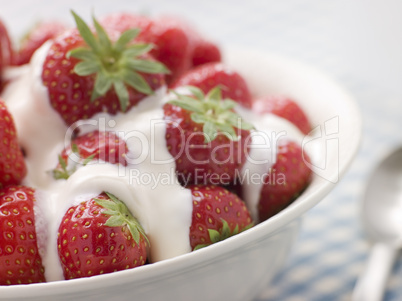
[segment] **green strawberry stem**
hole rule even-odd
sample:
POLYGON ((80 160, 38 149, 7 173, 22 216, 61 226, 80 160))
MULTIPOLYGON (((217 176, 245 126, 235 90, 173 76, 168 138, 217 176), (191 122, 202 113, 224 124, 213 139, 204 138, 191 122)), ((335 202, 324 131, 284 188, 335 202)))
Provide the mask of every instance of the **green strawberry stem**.
MULTIPOLYGON (((236 224, 236 225, 232 232, 226 220, 222 219, 221 218, 222 223, 222 227, 220 231, 218 231, 214 229, 208 229, 208 231, 211 243, 212 244, 222 241, 226 239, 239 233, 239 225, 236 224)), ((194 249, 194 251, 205 247, 209 245, 210 244, 198 244, 194 249)), ((253 227, 254 223, 252 222, 244 228, 241 232, 242 232, 253 227)))
POLYGON ((140 243, 140 235, 144 236, 149 246, 149 242, 144 230, 140 224, 137 220, 130 212, 124 203, 111 193, 106 193, 110 200, 99 199, 95 199, 96 203, 100 206, 109 210, 103 211, 103 214, 111 215, 104 225, 111 227, 118 227, 127 226, 135 242, 138 244, 140 243))
MULTIPOLYGON (((80 162, 74 162, 69 164, 70 160, 66 160, 60 155, 59 154, 58 159, 58 160, 60 167, 57 167, 51 171, 53 178, 57 180, 62 179, 68 179, 77 169, 77 164, 80 162)), ((72 154, 68 155, 71 156, 73 153, 77 159, 78 158, 82 159, 79 150, 78 146, 74 143, 71 146, 72 154)), ((91 162, 97 154, 91 154, 91 155, 83 159, 82 165, 85 166, 91 162)))
POLYGON ((126 111, 129 103, 129 94, 127 86, 147 95, 154 93, 146 81, 138 72, 153 74, 160 73, 169 73, 169 70, 161 63, 156 61, 143 59, 142 56, 150 51, 154 47, 150 44, 140 43, 130 43, 139 35, 140 29, 131 29, 122 33, 116 42, 112 42, 102 26, 93 18, 96 34, 95 36, 86 23, 73 11, 72 11, 77 27, 82 37, 86 43, 88 47, 81 47, 71 50, 67 55, 82 60, 74 66, 74 72, 81 76, 87 76, 96 73, 94 87, 92 92, 91 101, 106 94, 113 87, 119 99, 122 112, 126 111))
POLYGON ((177 98, 168 102, 191 112, 191 118, 195 123, 203 124, 204 142, 208 143, 217 138, 219 132, 223 134, 231 140, 238 141, 239 137, 235 130, 235 128, 246 130, 251 130, 255 127, 250 123, 241 118, 242 117, 233 110, 237 103, 230 99, 222 99, 221 87, 217 86, 210 90, 206 95, 199 88, 192 86, 187 86, 192 95, 180 94, 175 91, 173 91, 177 98))

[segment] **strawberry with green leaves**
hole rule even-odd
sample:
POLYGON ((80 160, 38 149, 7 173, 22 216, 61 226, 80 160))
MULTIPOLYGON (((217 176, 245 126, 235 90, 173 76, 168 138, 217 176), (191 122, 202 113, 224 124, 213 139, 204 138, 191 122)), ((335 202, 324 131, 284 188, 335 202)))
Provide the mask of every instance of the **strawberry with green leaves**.
POLYGON ((106 162, 112 164, 120 164, 123 166, 127 166, 126 156, 128 152, 128 148, 125 141, 112 132, 98 131, 94 131, 76 137, 71 141, 70 145, 63 150, 58 159, 58 165, 52 172, 53 177, 56 179, 66 179, 74 173, 79 166, 84 166, 92 162, 106 162))
POLYGON ((36 202, 34 194, 34 189, 28 187, 11 185, 5 188, 0 189, 0 231, 1 235, 0 244, 0 285, 9 285, 45 282, 44 269, 40 255, 38 250, 37 237, 35 226, 34 203, 36 202))
POLYGON ((132 29, 124 32, 118 36, 116 32, 108 34, 94 18, 95 34, 91 30, 79 16, 73 13, 78 29, 73 29, 65 32, 54 39, 49 49, 43 65, 42 81, 47 90, 51 106, 56 110, 67 125, 71 125, 78 120, 87 119, 100 112, 106 112, 113 114, 120 112, 125 112, 135 105, 145 97, 164 85, 164 74, 168 72, 165 66, 152 58, 149 54, 154 45, 143 43, 136 43, 135 39, 139 33, 139 29, 132 29))
POLYGON ((288 97, 282 96, 266 96, 257 99, 253 101, 252 110, 255 112, 260 114, 271 113, 288 120, 298 127, 300 131, 306 135, 312 130, 309 119, 305 113, 297 103, 292 99, 288 97))
POLYGON ((204 247, 223 240, 229 237, 237 234, 250 228, 254 225, 249 212, 244 202, 238 196, 219 186, 207 185, 193 185, 188 187, 191 191, 193 204, 192 221, 190 229, 190 244, 192 250, 197 250, 204 247))
POLYGON ((164 118, 167 124, 166 133, 166 141, 169 152, 175 160, 178 177, 181 182, 185 184, 193 183, 197 184, 208 183, 219 185, 229 184, 233 182, 236 176, 246 161, 248 146, 250 142, 249 135, 254 126, 236 113, 234 109, 237 104, 232 100, 222 98, 221 89, 217 86, 206 94, 196 87, 187 87, 190 94, 174 92, 174 98, 164 106, 164 118))
POLYGON ((188 33, 186 29, 186 25, 175 18, 166 17, 156 18, 130 13, 116 13, 107 16, 100 21, 105 28, 115 30, 122 32, 138 27, 141 31, 137 39, 146 43, 151 43, 156 46, 149 52, 153 57, 165 65, 171 71, 166 77, 166 82, 169 83, 176 79, 179 76, 192 67, 192 55, 193 47, 192 38, 188 33))
POLYGON ((12 117, 3 101, 0 98, 0 188, 9 185, 13 185, 20 184, 27 172, 27 170, 23 154, 19 146, 15 125, 12 117))
POLYGON ((312 171, 309 166, 310 158, 307 153, 304 152, 300 145, 292 141, 280 142, 277 151, 277 159, 275 163, 266 174, 264 178, 258 205, 259 220, 263 221, 271 217, 281 211, 296 199, 308 185, 311 179, 312 171))
POLYGON ((57 242, 59 258, 62 266, 65 279, 70 279, 86 277, 114 272, 126 269, 134 268, 145 264, 147 260, 147 252, 149 247, 149 243, 146 235, 142 227, 123 202, 110 193, 103 193, 96 197, 80 203, 79 205, 69 208, 65 214, 59 227, 59 232, 57 242))
POLYGON ((174 89, 183 86, 195 86, 202 90, 204 93, 208 93, 212 89, 217 86, 221 86, 223 98, 229 98, 237 102, 247 108, 252 108, 252 97, 248 87, 248 85, 244 78, 237 72, 228 67, 222 63, 218 62, 211 62, 203 64, 191 69, 179 77, 171 86, 174 89))

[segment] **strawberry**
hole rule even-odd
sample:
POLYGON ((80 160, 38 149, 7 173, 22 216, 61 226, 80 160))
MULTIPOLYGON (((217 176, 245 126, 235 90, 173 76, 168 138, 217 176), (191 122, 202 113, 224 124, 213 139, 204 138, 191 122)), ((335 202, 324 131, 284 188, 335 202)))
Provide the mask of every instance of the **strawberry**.
POLYGON ((196 250, 225 239, 252 227, 254 225, 251 219, 250 214, 246 206, 238 196, 221 187, 210 185, 205 186, 199 185, 193 185, 188 187, 191 191, 193 204, 192 221, 190 228, 190 243, 192 250, 196 250))
POLYGON ((301 132, 307 135, 311 130, 311 126, 309 120, 304 112, 300 107, 295 101, 288 97, 280 96, 266 96, 261 98, 254 100, 252 107, 253 111, 260 114, 271 113, 283 118, 291 122, 300 129, 301 132))
POLYGON ((26 175, 27 171, 23 155, 18 142, 16 130, 13 119, 6 106, 0 98, 0 170, 0 188, 4 186, 19 184, 26 175))
POLYGON ((26 284, 31 283, 45 282, 44 270, 38 250, 35 226, 34 204, 35 202, 34 189, 28 187, 18 186, 9 186, 0 190, 0 232, 2 236, 0 240, 0 285, 26 284))
POLYGON ((193 50, 192 59, 192 66, 197 66, 208 63, 216 62, 220 62, 222 57, 220 50, 218 46, 212 42, 204 39, 201 39, 196 42, 193 50))
POLYGON ((2 80, 2 73, 5 67, 9 65, 10 65, 11 61, 12 61, 13 53, 11 40, 10 40, 7 28, 1 20, 0 21, 0 91, 4 84, 2 80))
POLYGON ((168 150, 175 160, 178 177, 183 184, 194 183, 210 183, 218 185, 228 184, 232 183, 245 162, 247 153, 247 148, 250 142, 249 135, 253 126, 234 112, 235 102, 228 99, 222 99, 220 87, 215 87, 206 95, 199 89, 195 87, 187 87, 192 95, 185 95, 174 92, 176 97, 164 105, 164 118, 167 122, 166 139, 168 150))
POLYGON ((4 23, 0 20, 0 71, 1 71, 3 67, 10 65, 13 52, 12 49, 12 44, 10 39, 9 36, 7 28, 4 23))
POLYGON ((167 17, 162 17, 156 20, 157 25, 153 31, 155 35, 155 41, 153 42, 156 46, 154 50, 150 53, 158 60, 166 65, 171 72, 171 74, 167 75, 166 80, 168 85, 185 72, 191 68, 192 63, 191 59, 192 51, 192 43, 191 39, 187 34, 186 30, 183 23, 175 19, 167 17))
POLYGON ((42 77, 43 84, 47 87, 50 102, 52 106, 59 114, 66 124, 70 125, 78 120, 87 119, 100 112, 107 112, 115 115, 118 111, 125 112, 136 104, 142 99, 164 84, 164 73, 168 72, 164 65, 156 61, 149 55, 152 45, 141 43, 132 43, 140 31, 130 30, 123 33, 116 39, 111 40, 99 23, 94 19, 96 33, 95 35, 79 16, 73 13, 78 29, 73 29, 55 38, 48 52, 43 66, 42 77))
POLYGON ((154 39, 153 29, 155 25, 155 21, 151 17, 143 15, 123 12, 121 13, 113 13, 106 16, 100 19, 99 23, 107 30, 118 31, 116 32, 122 33, 128 30, 135 29, 139 29, 139 33, 136 39, 143 42, 152 42, 154 39))
POLYGON ((126 13, 119 13, 109 15, 102 19, 101 23, 105 28, 115 30, 122 32, 130 29, 137 28, 141 30, 137 40, 156 45, 149 53, 163 64, 171 71, 166 77, 166 82, 169 83, 176 79, 180 75, 190 68, 192 64, 192 42, 186 31, 185 24, 175 19, 167 17, 154 18, 126 13))
POLYGON ((219 84, 222 88, 222 94, 224 98, 229 98, 239 103, 247 108, 251 108, 252 104, 252 98, 247 83, 241 75, 221 63, 212 62, 212 63, 203 64, 188 71, 180 77, 172 84, 172 88, 176 88, 182 86, 195 86, 201 89, 204 93, 208 93, 213 88, 219 84))
POLYGON ((312 172, 306 163, 310 163, 310 158, 302 149, 298 144, 292 141, 281 142, 278 146, 276 163, 273 165, 264 177, 258 207, 259 217, 260 221, 264 221, 277 213, 286 207, 299 196, 299 195, 307 186, 310 181, 312 172))
POLYGON ((94 160, 99 160, 113 164, 120 164, 124 166, 127 166, 126 156, 128 152, 128 148, 124 140, 120 138, 112 132, 104 132, 94 131, 77 137, 72 140, 70 145, 63 150, 59 157, 59 162, 56 168, 52 171, 54 179, 67 179, 77 168, 79 164, 85 165, 94 160))
POLYGON ((85 277, 107 273, 136 267, 145 264, 147 257, 147 251, 149 244, 146 236, 141 226, 138 222, 131 214, 124 203, 111 194, 107 193, 102 193, 98 197, 90 199, 68 209, 64 216, 60 225, 57 242, 58 246, 58 252, 64 274, 65 279, 69 279, 85 277))
POLYGON ((46 22, 42 22, 35 25, 23 38, 20 44, 20 47, 13 60, 15 65, 21 65, 29 63, 30 60, 34 52, 47 41, 55 37, 60 34, 66 29, 65 25, 57 21, 50 21, 46 22))

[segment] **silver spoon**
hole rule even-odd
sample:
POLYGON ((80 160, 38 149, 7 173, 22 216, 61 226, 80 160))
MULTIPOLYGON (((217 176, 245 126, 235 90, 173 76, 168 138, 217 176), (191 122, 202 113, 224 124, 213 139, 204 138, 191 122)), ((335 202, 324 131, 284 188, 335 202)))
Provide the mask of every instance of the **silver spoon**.
POLYGON ((355 287, 353 294, 353 301, 377 301, 382 300, 389 273, 391 270, 399 249, 402 245, 402 148, 399 148, 383 159, 370 177, 363 200, 361 216, 363 226, 369 238, 373 243, 368 259, 367 264, 355 287))

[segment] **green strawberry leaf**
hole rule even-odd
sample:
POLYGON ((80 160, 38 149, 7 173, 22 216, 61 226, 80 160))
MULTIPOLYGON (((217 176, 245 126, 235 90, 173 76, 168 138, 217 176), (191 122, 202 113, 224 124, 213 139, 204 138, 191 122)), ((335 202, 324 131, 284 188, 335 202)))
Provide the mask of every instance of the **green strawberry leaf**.
POLYGON ((122 33, 116 42, 111 41, 107 33, 97 20, 93 17, 93 21, 95 29, 95 35, 88 26, 76 13, 72 11, 78 30, 86 44, 90 48, 84 47, 79 47, 68 52, 67 57, 73 57, 81 60, 74 67, 74 72, 81 76, 95 75, 95 82, 91 97, 91 102, 104 95, 113 89, 119 99, 121 111, 125 112, 129 104, 129 92, 128 87, 146 95, 151 95, 153 91, 147 82, 139 72, 151 74, 165 74, 170 72, 162 63, 150 59, 146 59, 142 56, 146 54, 153 48, 153 45, 144 43, 132 44, 132 41, 139 35, 140 29, 131 29, 122 33))
POLYGON ((191 113, 191 118, 194 122, 202 124, 204 123, 204 124, 208 122, 209 120, 205 115, 195 112, 192 115, 191 113))
POLYGON ((69 168, 67 163, 60 154, 58 157, 58 161, 60 166, 60 168, 56 167, 56 168, 50 171, 50 173, 54 179, 58 180, 61 179, 68 179, 72 173, 74 173, 76 169, 76 167, 74 166, 70 168, 69 168))
POLYGON ((107 76, 103 73, 98 73, 96 76, 94 87, 94 91, 97 92, 92 94, 92 98, 97 99, 93 97, 95 96, 93 95, 97 94, 100 96, 105 94, 111 87, 113 83, 113 80, 109 77, 107 76))
MULTIPOLYGON (((81 163, 77 162, 71 162, 70 163, 68 162, 72 160, 66 161, 60 154, 58 157, 58 162, 60 166, 61 167, 57 167, 49 172, 53 178, 57 180, 62 179, 68 179, 77 169, 77 165, 81 163)), ((76 155, 78 158, 82 159, 77 144, 73 143, 71 145, 71 149, 72 153, 76 155)), ((85 166, 90 162, 93 160, 96 155, 97 154, 92 154, 83 160, 81 164, 85 166)))
POLYGON ((217 230, 213 229, 208 229, 209 236, 212 244, 217 242, 221 241, 221 232, 220 234, 217 230))
POLYGON ((72 14, 75 20, 77 27, 79 30, 81 35, 85 41, 92 49, 96 54, 100 51, 98 43, 95 38, 95 37, 90 29, 84 21, 73 11, 71 11, 72 14))
POLYGON ((180 107, 186 110, 197 113, 203 114, 204 112, 203 106, 201 102, 196 100, 193 98, 185 96, 184 96, 177 99, 169 101, 169 103, 180 107))
POLYGON ((125 84, 124 83, 124 82, 116 80, 113 84, 114 89, 118 97, 120 102, 121 109, 124 113, 126 111, 129 103, 129 93, 125 84))
POLYGON ((167 73, 168 69, 162 64, 154 61, 149 61, 137 59, 132 59, 128 61, 128 65, 137 71, 145 73, 155 74, 162 73, 167 73))
POLYGON ((111 227, 120 227, 127 226, 134 241, 139 245, 141 235, 143 236, 149 245, 149 242, 146 234, 142 227, 138 221, 130 212, 126 205, 114 195, 110 193, 106 192, 106 193, 109 198, 108 200, 102 199, 95 199, 95 202, 100 206, 108 210, 102 211, 102 213, 110 216, 104 225, 111 227))
MULTIPOLYGON (((133 40, 139 35, 140 31, 140 29, 136 28, 134 29, 130 29, 122 33, 118 39, 115 44, 115 50, 121 52, 123 51, 128 43, 133 40)), ((135 54, 137 55, 144 54, 142 53, 138 53, 140 54, 135 54)), ((150 49, 144 52, 144 53, 148 52, 150 49)), ((148 44, 143 44, 145 47, 145 45, 148 46, 148 44)))
MULTIPOLYGON (((227 222, 227 221, 221 218, 222 226, 222 228, 218 231, 214 229, 208 229, 208 232, 211 243, 212 244, 222 241, 226 239, 239 233, 239 226, 237 223, 235 227, 232 232, 227 222)), ((198 244, 194 249, 194 251, 205 247, 211 244, 198 244)), ((255 225, 252 221, 250 224, 245 227, 244 228, 241 232, 246 230, 249 229, 255 225)))
POLYGON ((53 171, 52 169, 52 174, 53 178, 57 180, 62 179, 68 179, 69 175, 69 174, 64 171, 59 170, 55 169, 53 171))
POLYGON ((223 111, 228 111, 234 108, 237 104, 236 102, 230 99, 225 99, 221 101, 221 107, 223 111))
POLYGON ((218 85, 210 90, 206 96, 207 99, 212 100, 220 101, 222 99, 222 95, 220 86, 218 85))
POLYGON ((96 56, 93 51, 90 50, 90 49, 79 47, 80 48, 76 48, 67 53, 67 58, 71 57, 72 56, 78 59, 83 60, 95 60, 96 58, 96 56))
MULTIPOLYGON (((230 228, 226 220, 222 219, 221 220, 223 224, 221 232, 221 237, 220 235, 221 240, 223 240, 230 237, 231 236, 238 233, 234 233, 236 232, 231 232, 230 228)), ((238 224, 237 226, 236 224, 236 226, 238 230, 238 224)), ((236 228, 234 229, 236 230, 236 228)), ((239 231, 237 230, 237 232, 239 231)))
POLYGON ((87 61, 83 61, 79 63, 76 64, 73 71, 81 76, 87 76, 97 72, 100 71, 100 64, 96 61, 89 60, 87 61))
POLYGON ((108 36, 103 28, 97 21, 93 15, 93 21, 96 31, 99 41, 99 46, 104 49, 108 49, 110 51, 112 48, 112 44, 108 36))
POLYGON ((196 246, 196 248, 195 246, 193 250, 195 251, 205 247, 209 246, 209 244, 200 244, 196 246))
POLYGON ((126 50, 123 53, 123 55, 127 58, 137 57, 145 54, 154 48, 152 44, 148 44, 141 43, 137 44, 136 44, 128 46, 126 50))
POLYGON ((233 126, 229 124, 222 123, 218 123, 217 126, 220 132, 224 135, 229 139, 234 141, 238 141, 239 139, 239 137, 235 131, 233 126))
POLYGON ((93 160, 96 155, 97 154, 93 154, 84 159, 83 164, 82 162, 83 166, 85 166, 90 162, 93 160))
POLYGON ((202 90, 197 87, 193 86, 187 86, 186 88, 197 98, 195 99, 202 100, 204 99, 204 94, 202 90))
POLYGON ((72 152, 78 156, 79 156, 79 149, 77 144, 76 143, 72 143, 71 148, 72 152))
POLYGON ((124 76, 124 80, 128 85, 137 90, 145 94, 150 94, 154 92, 152 90, 142 76, 135 72, 130 70, 127 70, 124 76))
POLYGON ((168 102, 171 104, 180 107, 185 110, 190 112, 191 120, 199 124, 203 124, 204 142, 209 143, 215 139, 221 134, 225 135, 229 139, 233 141, 238 141, 240 137, 236 129, 247 130, 253 130, 254 126, 249 122, 246 121, 238 114, 234 110, 237 103, 230 99, 222 99, 221 87, 219 85, 211 89, 205 96, 202 90, 197 87, 191 86, 185 86, 192 95, 185 94, 181 94, 173 90, 172 92, 176 97, 168 102))
POLYGON ((206 121, 203 126, 204 138, 205 138, 204 142, 207 143, 212 141, 216 138, 218 131, 217 132, 217 127, 214 123, 210 121, 206 121))
POLYGON ((64 171, 65 170, 67 169, 67 164, 66 162, 60 154, 58 157, 58 161, 64 171))

